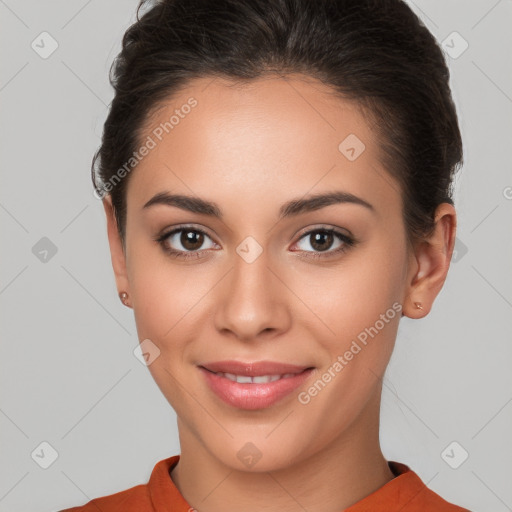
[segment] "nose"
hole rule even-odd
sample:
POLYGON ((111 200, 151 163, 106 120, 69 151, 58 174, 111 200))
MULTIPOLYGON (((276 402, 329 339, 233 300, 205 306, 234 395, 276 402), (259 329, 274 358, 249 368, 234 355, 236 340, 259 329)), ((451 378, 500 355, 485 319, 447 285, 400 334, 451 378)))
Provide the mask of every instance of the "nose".
POLYGON ((271 268, 265 251, 254 261, 249 263, 237 255, 234 259, 234 266, 219 286, 219 294, 215 314, 215 325, 218 331, 224 335, 229 334, 243 341, 252 341, 264 338, 274 337, 286 331, 289 327, 291 322, 290 311, 286 302, 292 294, 287 290, 283 277, 279 278, 279 272, 271 268))

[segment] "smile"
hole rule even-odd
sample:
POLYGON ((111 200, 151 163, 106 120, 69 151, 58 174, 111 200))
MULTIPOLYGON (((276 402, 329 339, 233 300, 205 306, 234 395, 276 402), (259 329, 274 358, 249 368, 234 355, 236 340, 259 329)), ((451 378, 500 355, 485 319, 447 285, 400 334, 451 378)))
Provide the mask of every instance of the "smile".
POLYGON ((224 377, 234 382, 243 383, 267 383, 276 381, 281 379, 293 377, 297 374, 292 373, 288 373, 283 375, 268 375, 254 376, 238 375, 230 373, 214 372, 217 375, 224 377))
MULTIPOLYGON (((254 375, 244 375, 228 372, 215 371, 199 366, 198 368, 203 375, 210 391, 219 399, 226 404, 239 409, 254 410, 267 408, 278 403, 291 394, 309 378, 316 369, 309 367, 295 373, 273 373, 254 375)), ((253 373, 249 370, 244 373, 253 373)))

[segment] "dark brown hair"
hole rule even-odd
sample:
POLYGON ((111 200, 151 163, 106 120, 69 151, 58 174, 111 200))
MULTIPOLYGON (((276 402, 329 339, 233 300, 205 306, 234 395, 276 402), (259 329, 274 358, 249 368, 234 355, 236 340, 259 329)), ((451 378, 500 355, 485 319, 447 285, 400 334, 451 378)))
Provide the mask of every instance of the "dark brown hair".
POLYGON ((405 2, 398 0, 163 0, 152 2, 141 0, 137 12, 137 21, 125 32, 121 51, 112 64, 109 77, 115 93, 104 127, 102 142, 92 161, 92 179, 98 196, 111 195, 120 236, 125 240, 127 174, 122 180, 113 181, 138 148, 144 125, 151 113, 195 78, 218 77, 244 82, 270 74, 300 73, 320 80, 342 98, 356 101, 368 114, 368 120, 379 135, 385 167, 400 185, 403 199, 403 215, 409 242, 429 235, 433 229, 435 208, 442 202, 453 203, 453 175, 462 164, 462 143, 456 112, 449 85, 449 72, 441 49, 433 36, 405 2), (149 9, 140 17, 140 11, 144 7, 149 9))

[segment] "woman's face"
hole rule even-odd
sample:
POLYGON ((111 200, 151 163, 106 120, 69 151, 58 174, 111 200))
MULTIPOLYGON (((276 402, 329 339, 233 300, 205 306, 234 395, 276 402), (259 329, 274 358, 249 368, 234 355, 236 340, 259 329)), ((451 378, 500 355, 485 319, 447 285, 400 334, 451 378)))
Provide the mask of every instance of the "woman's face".
POLYGON ((379 163, 379 143, 362 113, 352 104, 333 96, 321 83, 298 76, 257 80, 243 87, 217 79, 197 79, 154 115, 139 140, 150 149, 130 175, 127 191, 126 258, 117 268, 118 284, 129 293, 140 340, 150 354, 149 371, 178 416, 181 441, 200 447, 228 466, 248 469, 250 455, 257 457, 256 472, 287 467, 323 450, 354 433, 374 428, 377 421, 382 377, 392 352, 407 288, 415 269, 406 242, 399 185, 379 163), (292 379, 299 383, 290 392, 286 385, 235 383, 225 377, 208 375, 200 366, 227 360, 242 362, 270 361, 314 369, 292 379), (185 196, 215 205, 201 212, 187 210, 186 202, 156 201, 145 207, 153 197, 164 194, 185 196), (315 195, 338 194, 339 201, 307 202, 315 195), (223 399, 208 383, 214 379, 224 391, 223 399), (155 239, 170 234, 160 243, 155 239), (177 227, 185 230, 168 234, 177 227))

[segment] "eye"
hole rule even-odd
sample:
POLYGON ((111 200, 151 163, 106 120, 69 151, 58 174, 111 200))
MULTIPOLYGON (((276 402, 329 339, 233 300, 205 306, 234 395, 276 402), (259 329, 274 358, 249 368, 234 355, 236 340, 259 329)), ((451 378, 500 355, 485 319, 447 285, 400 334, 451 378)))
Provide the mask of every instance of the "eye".
MULTIPOLYGON (((200 258, 202 251, 212 248, 216 245, 208 234, 201 229, 191 226, 179 226, 164 233, 155 239, 162 247, 164 251, 173 257, 185 259, 194 258, 200 258), (204 243, 208 240, 213 244, 208 247, 204 247, 204 243)), ((297 245, 304 244, 299 250, 306 253, 311 253, 305 257, 312 258, 327 257, 344 252, 356 244, 355 239, 335 229, 322 227, 311 230, 302 235, 297 245), (314 250, 307 250, 308 244, 314 250), (335 250, 330 250, 334 244, 335 250)))
POLYGON ((182 226, 173 229, 156 238, 157 241, 167 253, 176 258, 197 258, 201 256, 199 252, 213 247, 204 247, 204 244, 207 239, 212 241, 208 234, 199 228, 188 226, 182 226))
POLYGON ((333 228, 319 228, 309 231, 304 234, 297 243, 298 246, 302 241, 302 246, 301 250, 307 253, 313 253, 306 256, 314 258, 323 257, 327 257, 344 252, 356 244, 355 240, 349 236, 333 228), (330 250, 334 244, 335 250, 330 250), (312 248, 312 251, 307 249, 308 246, 312 248))

